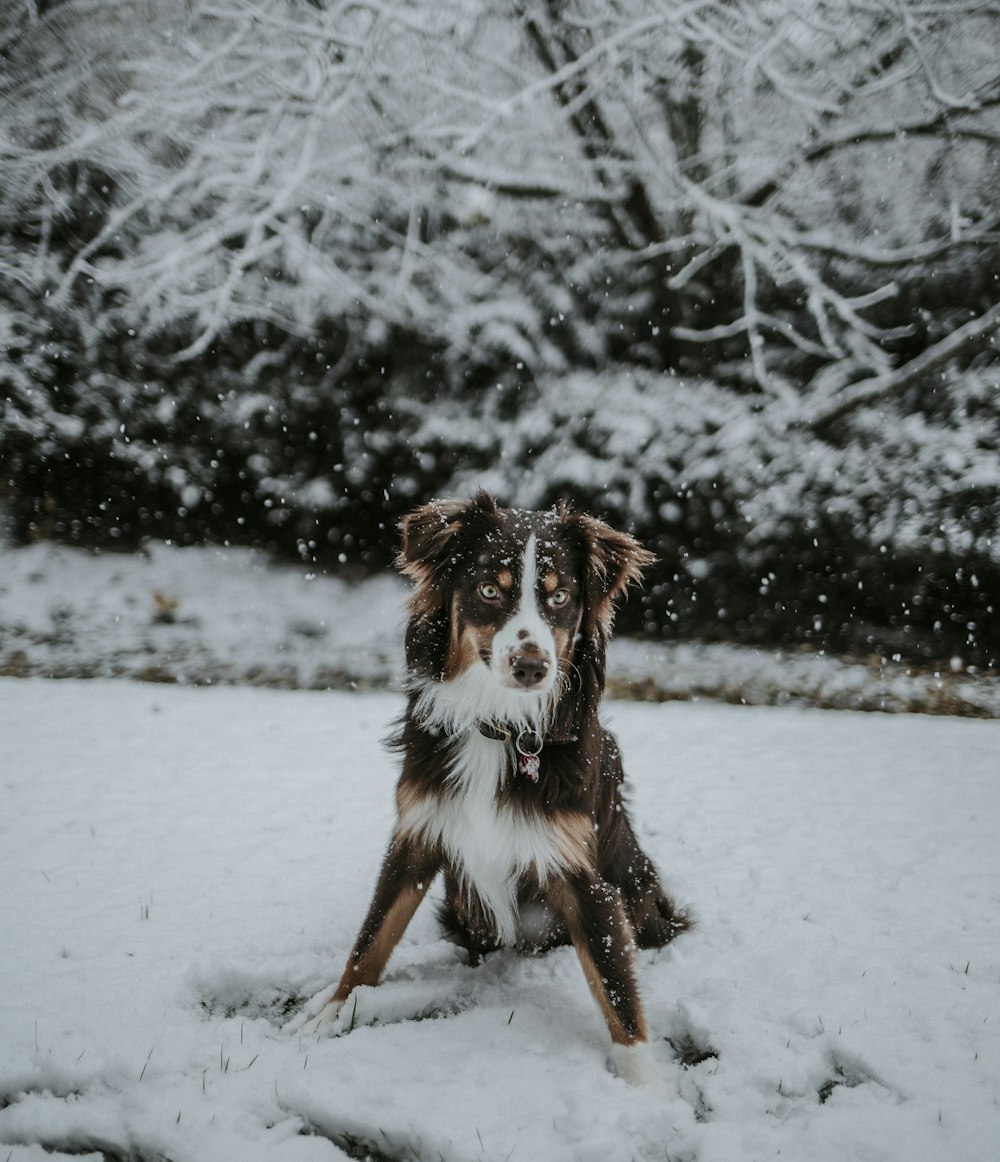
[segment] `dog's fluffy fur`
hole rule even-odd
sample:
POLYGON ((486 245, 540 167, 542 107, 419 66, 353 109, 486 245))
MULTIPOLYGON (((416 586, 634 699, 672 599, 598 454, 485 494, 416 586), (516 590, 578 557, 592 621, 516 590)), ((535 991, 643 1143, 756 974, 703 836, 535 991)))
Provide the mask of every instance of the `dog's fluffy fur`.
POLYGON ((504 509, 482 492, 470 501, 443 500, 420 507, 404 519, 400 568, 414 583, 406 645, 409 687, 407 709, 395 743, 404 759, 397 791, 397 820, 371 905, 333 998, 308 1028, 333 1020, 356 984, 376 985, 396 943, 439 871, 444 875, 443 925, 467 949, 471 962, 502 945, 537 952, 571 941, 611 1033, 613 1067, 634 1081, 647 1071, 646 1028, 633 973, 633 948, 662 946, 689 925, 687 915, 676 908, 636 839, 622 796, 623 771, 617 743, 597 719, 615 602, 652 558, 632 537, 562 505, 547 513, 504 509))

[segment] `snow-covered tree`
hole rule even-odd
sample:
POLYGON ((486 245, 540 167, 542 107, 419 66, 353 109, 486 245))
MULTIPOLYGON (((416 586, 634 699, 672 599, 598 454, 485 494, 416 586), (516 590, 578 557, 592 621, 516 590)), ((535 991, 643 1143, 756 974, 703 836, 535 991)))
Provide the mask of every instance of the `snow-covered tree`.
MULTIPOLYGON (((127 325, 177 335, 175 354, 191 359, 244 319, 311 336, 332 319, 361 330, 374 322, 437 336, 462 358, 492 347, 525 356, 531 370, 588 354, 674 367, 748 358, 758 387, 777 396, 835 363, 838 370, 813 385, 886 372, 896 356, 951 328, 954 319, 921 320, 912 299, 930 271, 987 270, 996 245, 991 176, 998 136, 997 11, 983 2, 827 0, 819 4, 581 0, 486 7, 472 1, 315 3, 304 0, 193 0, 174 6, 131 0, 66 0, 41 19, 24 6, 6 37, 3 219, 26 245, 7 257, 8 275, 49 291, 56 306, 99 294, 101 326, 127 325)), ((967 285, 958 311, 991 305, 990 286, 967 285)))

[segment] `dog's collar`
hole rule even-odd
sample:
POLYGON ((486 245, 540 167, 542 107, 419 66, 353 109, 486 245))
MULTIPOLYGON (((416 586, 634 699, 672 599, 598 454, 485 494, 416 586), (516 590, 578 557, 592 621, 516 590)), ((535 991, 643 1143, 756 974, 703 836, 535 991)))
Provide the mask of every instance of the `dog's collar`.
POLYGON ((479 720, 478 727, 480 733, 490 739, 512 745, 516 753, 519 773, 534 783, 539 782, 540 757, 544 745, 577 741, 575 738, 550 736, 546 738, 531 728, 516 728, 489 720, 479 720))
POLYGON ((479 733, 490 739, 511 744, 522 754, 539 754, 543 745, 572 743, 577 741, 577 735, 561 735, 549 733, 544 736, 529 728, 519 728, 492 720, 480 719, 477 723, 479 733))
POLYGON ((539 780, 540 756, 544 743, 542 736, 537 732, 529 728, 522 728, 515 733, 514 729, 492 721, 480 720, 478 726, 480 733, 488 738, 513 745, 517 755, 518 772, 531 782, 537 784, 539 780))
POLYGON ((479 732, 486 737, 493 740, 513 744, 519 754, 529 756, 536 756, 540 754, 544 743, 542 736, 530 728, 523 728, 515 732, 515 728, 488 720, 479 720, 478 725, 479 732))

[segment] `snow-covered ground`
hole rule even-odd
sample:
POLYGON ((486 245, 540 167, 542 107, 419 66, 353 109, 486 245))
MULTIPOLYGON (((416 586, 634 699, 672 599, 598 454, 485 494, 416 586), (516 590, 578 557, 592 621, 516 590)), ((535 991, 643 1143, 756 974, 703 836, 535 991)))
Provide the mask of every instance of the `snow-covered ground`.
MULTIPOLYGON (((246 549, 183 549, 154 543, 142 554, 95 554, 48 544, 14 550, 0 545, 0 675, 75 677, 119 676, 189 684, 230 683, 316 689, 384 687, 399 683, 405 582, 389 575, 353 584, 300 567, 279 566, 246 549)), ((609 657, 609 688, 616 696, 656 700, 709 699, 753 705, 795 702, 837 709, 912 710, 1000 717, 1000 679, 994 674, 975 674, 956 658, 940 671, 914 671, 883 657, 851 662, 818 654, 686 643, 666 644, 620 639, 613 641, 609 657)))
POLYGON ((439 935, 426 904, 391 961, 384 985, 358 995, 354 1031, 340 1037, 299 1037, 282 1027, 337 976, 367 902, 390 822, 395 764, 378 742, 401 707, 399 695, 4 678, 0 692, 0 1162, 38 1162, 65 1154, 137 1162, 306 1162, 352 1156, 451 1162, 483 1160, 735 1162, 779 1158, 800 1162, 993 1162, 1000 1147, 1000 741, 994 721, 683 703, 608 702, 632 778, 638 831, 677 897, 695 910, 699 926, 667 950, 640 954, 639 970, 664 1085, 659 1089, 632 1089, 605 1071, 606 1033, 571 950, 532 960, 499 954, 471 970, 439 935))

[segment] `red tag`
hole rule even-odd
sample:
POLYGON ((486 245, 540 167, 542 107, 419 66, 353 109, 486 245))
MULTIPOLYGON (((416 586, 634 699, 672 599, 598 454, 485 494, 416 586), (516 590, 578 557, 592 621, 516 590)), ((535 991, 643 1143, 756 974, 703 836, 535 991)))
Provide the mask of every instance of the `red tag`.
POLYGON ((533 755, 519 754, 519 770, 521 775, 526 776, 532 783, 537 783, 539 779, 540 760, 538 755, 533 755))

